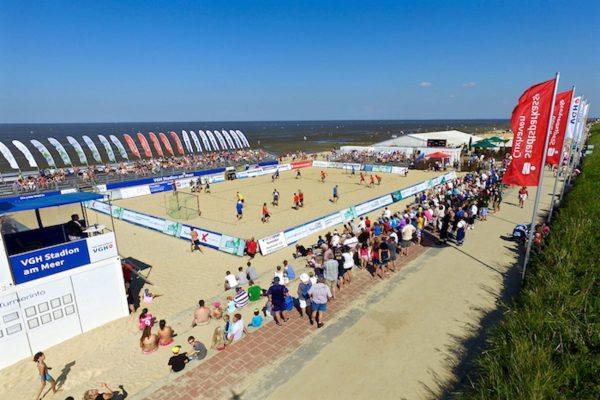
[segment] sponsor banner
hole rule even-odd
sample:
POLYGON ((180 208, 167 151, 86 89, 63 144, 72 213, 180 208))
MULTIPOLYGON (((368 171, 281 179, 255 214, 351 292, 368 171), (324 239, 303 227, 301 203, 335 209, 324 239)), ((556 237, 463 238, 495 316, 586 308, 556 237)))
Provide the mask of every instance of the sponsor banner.
POLYGON ((320 230, 324 229, 323 219, 319 219, 314 221, 313 221, 305 225, 307 233, 307 235, 320 231, 320 230))
POLYGON ((159 183, 157 184, 153 184, 149 185, 150 192, 151 194, 158 193, 166 191, 170 191, 174 188, 172 183, 159 183))
POLYGON ((220 241, 219 248, 217 248, 221 251, 240 256, 244 256, 245 242, 243 239, 229 236, 223 234, 220 241))
POLYGON ((396 191, 392 193, 391 194, 393 202, 397 202, 401 200, 402 200, 402 196, 401 191, 396 191))
POLYGON ((120 189, 121 198, 125 199, 130 198, 132 198, 151 194, 151 191, 149 185, 144 185, 142 186, 137 186, 125 188, 120 189))
POLYGON ((573 90, 572 90, 556 94, 556 97, 551 132, 548 144, 546 163, 550 165, 559 165, 562 157, 562 150, 567 126, 568 114, 570 111, 570 106, 573 90))
POLYGON ((224 182, 225 178, 223 174, 221 174, 217 175, 209 176, 208 179, 210 183, 217 183, 224 182))
POLYGON ((312 162, 312 166, 322 168, 328 168, 329 166, 329 162, 325 161, 316 160, 312 162))
POLYGON ((126 221, 149 228, 161 232, 163 231, 165 220, 161 218, 154 217, 147 215, 134 212, 130 210, 124 209, 122 215, 122 220, 126 221))
POLYGON ((292 169, 296 169, 310 167, 314 164, 313 163, 311 160, 307 160, 303 161, 293 162, 290 164, 291 168, 292 169))
POLYGON ((74 188, 69 188, 71 189, 65 189, 60 191, 62 195, 63 194, 67 194, 74 193, 78 192, 78 189, 74 188))
POLYGON ((114 218, 121 219, 124 209, 121 207, 116 206, 112 206, 112 215, 114 218))
POLYGON ((356 214, 359 215, 363 215, 367 213, 372 211, 390 204, 393 202, 392 197, 389 193, 387 195, 374 199, 365 203, 360 204, 355 206, 356 214))
POLYGON ((378 172, 392 173, 392 168, 391 166, 381 165, 372 165, 370 170, 367 171, 378 172))
POLYGON ((429 180, 413 186, 406 189, 401 190, 401 199, 405 199, 418 193, 426 190, 430 187, 429 182, 429 180))
MULTIPOLYGON (((221 243, 221 234, 213 232, 203 230, 199 228, 193 227, 198 233, 199 240, 202 244, 213 248, 218 249, 221 243)), ((191 233, 191 227, 187 225, 181 225, 178 236, 183 239, 191 240, 190 231, 191 233)))
POLYGON ((99 235, 83 240, 79 240, 21 254, 10 257, 10 265, 16 285, 42 278, 90 264, 90 263, 118 256, 113 232, 108 234, 99 235))
POLYGON ((175 186, 177 189, 181 189, 188 188, 192 186, 191 182, 191 178, 189 179, 177 180, 174 182, 175 186))
POLYGON ((279 164, 278 168, 280 172, 290 171, 292 169, 290 164, 279 164))
POLYGON ((350 207, 348 208, 340 211, 339 213, 344 223, 345 222, 346 222, 357 217, 357 215, 356 211, 354 207, 350 207))
POLYGON ((250 169, 246 171, 245 170, 247 177, 254 177, 263 175, 266 173, 264 173, 262 168, 253 168, 255 169, 250 169))
POLYGON ((224 172, 226 168, 215 168, 217 169, 206 170, 187 173, 177 174, 160 177, 150 178, 133 181, 123 182, 118 182, 106 185, 108 189, 112 189, 144 185, 156 183, 171 182, 178 180, 196 177, 211 175, 215 175, 224 172))
POLYGON ((368 172, 372 172, 373 168, 372 170, 373 166, 371 165, 363 165, 362 168, 362 170, 368 172))
POLYGON ((343 223, 342 215, 338 212, 335 213, 327 216, 321 219, 323 224, 323 227, 326 228, 339 224, 343 223))
POLYGON ((166 234, 170 236, 177 236, 180 231, 180 226, 181 224, 177 222, 168 220, 166 220, 165 219, 163 228, 162 233, 166 234))
POLYGON ((110 205, 99 201, 93 200, 94 201, 89 201, 85 203, 86 207, 87 207, 105 214, 110 214, 110 205))
POLYGON ((102 193, 105 193, 107 190, 107 185, 105 184, 95 185, 95 191, 102 193))
POLYGON ((284 232, 286 242, 289 245, 296 242, 301 239, 302 239, 308 235, 307 229, 305 225, 301 225, 301 226, 296 227, 284 232))
POLYGON ((512 114, 511 124, 513 133, 512 159, 502 179, 503 184, 521 186, 538 186, 540 174, 543 170, 542 159, 544 155, 544 149, 556 79, 548 81, 535 85, 526 90, 520 98, 512 114))
POLYGON ((391 169, 391 173, 396 174, 405 174, 408 172, 408 168, 406 167, 402 167, 392 166, 391 169))
POLYGON ((250 177, 248 176, 248 171, 240 171, 235 173, 236 177, 236 179, 242 179, 250 177))
POLYGON ((86 239, 88 252, 89 254, 90 263, 94 263, 103 260, 115 257, 118 257, 118 253, 114 233, 110 232, 105 234, 93 236, 86 239))
POLYGON ((264 238, 258 241, 261 252, 264 256, 287 247, 287 243, 283 231, 278 233, 264 238))

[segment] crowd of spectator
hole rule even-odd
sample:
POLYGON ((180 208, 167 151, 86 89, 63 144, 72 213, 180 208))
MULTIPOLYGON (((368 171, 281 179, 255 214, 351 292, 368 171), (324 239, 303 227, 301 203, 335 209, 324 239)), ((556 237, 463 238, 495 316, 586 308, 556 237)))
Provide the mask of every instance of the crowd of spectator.
POLYGON ((412 157, 406 153, 401 151, 382 151, 366 150, 358 151, 360 150, 347 151, 333 150, 327 159, 330 161, 345 162, 350 163, 373 164, 386 164, 390 165, 399 164, 403 164, 411 161, 412 157))

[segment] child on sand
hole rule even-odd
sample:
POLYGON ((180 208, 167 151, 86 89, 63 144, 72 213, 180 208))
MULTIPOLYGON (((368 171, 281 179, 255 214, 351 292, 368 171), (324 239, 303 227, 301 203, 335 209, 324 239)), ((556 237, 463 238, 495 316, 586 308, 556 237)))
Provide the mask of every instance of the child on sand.
POLYGON ((56 387, 56 382, 54 378, 48 372, 51 368, 46 365, 45 360, 45 355, 43 352, 39 352, 34 355, 33 361, 36 363, 38 371, 38 377, 41 382, 41 386, 36 396, 36 400, 39 400, 47 382, 49 382, 51 386, 51 390, 55 393, 58 391, 56 387))
POLYGON ((223 330, 221 327, 216 327, 213 334, 211 348, 220 351, 224 349, 225 349, 225 342, 223 330))

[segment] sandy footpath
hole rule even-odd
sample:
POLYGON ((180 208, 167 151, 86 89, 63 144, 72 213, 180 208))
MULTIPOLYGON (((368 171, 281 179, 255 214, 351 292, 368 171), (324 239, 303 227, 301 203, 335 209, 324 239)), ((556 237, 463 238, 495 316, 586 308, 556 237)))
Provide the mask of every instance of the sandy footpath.
MULTIPOLYGON (((165 318, 179 335, 174 342, 187 348, 186 337, 192 335, 209 345, 216 322, 204 327, 190 328, 193 310, 199 298, 224 300, 222 281, 226 270, 236 270, 248 260, 206 248, 203 254, 191 254, 187 242, 116 220, 115 227, 120 254, 124 257, 133 256, 153 266, 148 277, 154 284, 149 290, 162 295, 147 307, 159 319, 165 318)), ((383 185, 372 189, 359 186, 341 171, 328 169, 328 183, 322 184, 316 179, 319 169, 303 170, 302 189, 307 194, 307 207, 301 212, 289 209, 290 201, 286 197, 298 187, 299 182, 293 178, 294 172, 284 172, 276 187, 283 194, 280 209, 273 213, 272 223, 260 224, 258 205, 262 199, 269 200, 272 191, 271 180, 268 176, 213 185, 215 211, 212 217, 216 221, 222 221, 223 231, 246 237, 254 233, 258 236, 275 232, 433 177, 432 173, 411 171, 408 177, 384 174, 383 185), (230 225, 236 187, 241 187, 249 205, 248 219, 236 225, 230 225), (341 199, 336 205, 326 200, 331 196, 332 185, 337 182, 340 186, 341 199)), ((151 356, 143 356, 138 349, 139 332, 135 315, 116 321, 48 349, 42 349, 47 355, 47 364, 53 367, 52 374, 57 378, 63 371, 66 376, 62 392, 55 396, 47 395, 46 399, 61 399, 69 395, 79 398, 87 388, 98 387, 100 382, 105 382, 114 387, 122 383, 130 395, 170 377, 166 365, 170 352, 164 347, 151 356)), ((32 399, 38 387, 34 362, 24 360, 0 372, 0 399, 32 399)), ((266 257, 257 257, 254 263, 259 273, 266 275, 260 280, 263 286, 267 285, 277 264, 286 258, 292 261, 290 248, 266 257)), ((67 221, 71 213, 81 211, 78 206, 40 210, 45 225, 67 221)), ((143 211, 144 207, 153 207, 150 196, 127 200, 136 210, 143 211)), ((89 211, 90 223, 102 223, 112 228, 109 217, 89 211)), ((32 212, 16 216, 18 221, 28 226, 35 226, 35 217, 32 212)), ((247 306, 243 313, 245 320, 249 320, 252 309, 247 306)), ((99 282, 99 301, 101 301, 101 282, 99 282)), ((215 224, 212 229, 219 231, 215 224)), ((163 204, 158 200, 153 203, 163 204)))
MULTIPOLYGON (((359 299, 347 314, 355 317, 328 322, 330 331, 324 330, 310 339, 294 354, 267 370, 260 371, 248 387, 244 387, 247 398, 390 399, 424 399, 437 398, 440 393, 438 383, 453 381, 452 368, 457 362, 462 340, 468 337, 479 324, 483 314, 494 309, 503 284, 503 275, 516 260, 516 244, 500 237, 510 235, 515 224, 530 222, 533 205, 534 189, 524 209, 517 208, 516 190, 508 192, 500 212, 489 217, 487 222, 478 222, 474 230, 467 231, 465 244, 461 247, 434 248, 402 269, 401 277, 393 276, 394 284, 382 284, 380 296, 359 299), (285 378, 278 373, 285 366, 285 378), (320 342, 326 342, 321 349, 318 338, 322 335, 320 342)), ((553 182, 552 174, 546 173, 541 206, 542 213, 548 209, 553 182)))

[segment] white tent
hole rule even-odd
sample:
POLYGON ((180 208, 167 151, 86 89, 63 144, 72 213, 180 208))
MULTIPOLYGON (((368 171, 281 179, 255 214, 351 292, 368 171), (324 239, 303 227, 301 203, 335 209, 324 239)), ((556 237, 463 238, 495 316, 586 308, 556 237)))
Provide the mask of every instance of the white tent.
POLYGON ((449 147, 458 147, 464 145, 468 145, 470 140, 473 144, 482 139, 480 137, 455 130, 447 131, 433 132, 410 134, 404 135, 397 138, 387 140, 373 145, 373 147, 427 147, 427 140, 446 140, 446 145, 449 147))

